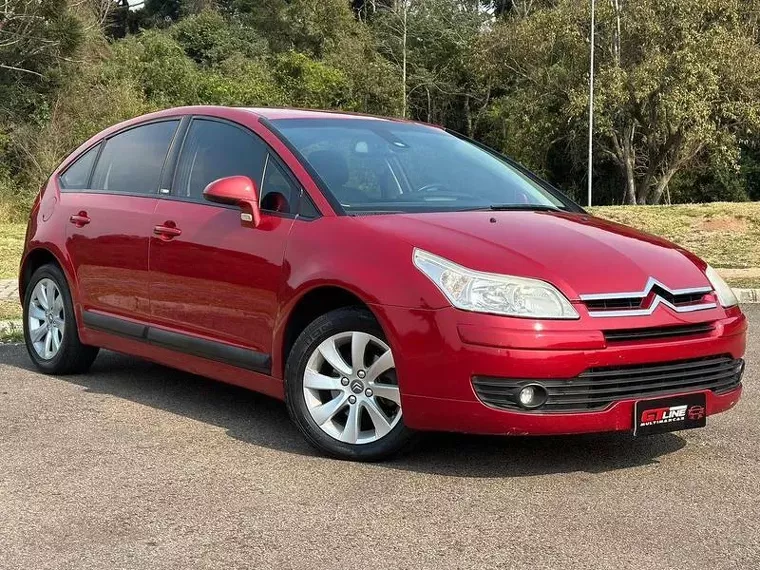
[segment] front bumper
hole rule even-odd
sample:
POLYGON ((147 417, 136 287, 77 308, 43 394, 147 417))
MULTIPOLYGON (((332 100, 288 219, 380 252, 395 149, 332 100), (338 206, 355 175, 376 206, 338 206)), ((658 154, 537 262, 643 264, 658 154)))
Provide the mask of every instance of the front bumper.
MULTIPOLYGON (((488 434, 533 435, 563 434, 633 430, 634 399, 621 399, 600 410, 543 413, 539 411, 523 412, 492 407, 479 400, 471 384, 474 376, 532 379, 548 384, 553 380, 574 378, 590 368, 660 363, 723 355, 737 359, 743 356, 746 343, 747 320, 738 308, 710 310, 678 315, 661 306, 652 316, 601 320, 586 316, 578 321, 543 321, 499 317, 465 312, 450 308, 435 310, 412 310, 398 307, 374 306, 374 310, 389 337, 394 353, 401 391, 405 423, 413 429, 488 434), (621 343, 608 343, 600 329, 616 329, 690 324, 708 321, 714 325, 711 332, 697 337, 644 340, 621 343)), ((738 402, 742 388, 738 387, 722 394, 707 390, 673 391, 672 395, 705 392, 708 416, 731 408, 738 402)))

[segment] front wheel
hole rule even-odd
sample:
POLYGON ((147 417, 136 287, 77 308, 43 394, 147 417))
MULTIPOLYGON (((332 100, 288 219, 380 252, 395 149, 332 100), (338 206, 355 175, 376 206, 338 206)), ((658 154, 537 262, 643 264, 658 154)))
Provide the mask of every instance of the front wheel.
POLYGON ((34 272, 27 287, 23 307, 23 322, 26 348, 34 364, 43 372, 54 374, 68 374, 88 371, 98 352, 98 348, 82 344, 78 335, 71 294, 62 271, 55 265, 49 264, 41 267, 34 272))
POLYGON ((378 460, 398 452, 410 441, 412 433, 403 423, 401 401, 393 354, 380 327, 370 312, 360 308, 345 308, 332 311, 316 319, 299 336, 288 358, 286 368, 286 396, 289 413, 309 442, 323 452, 338 458, 358 460, 378 460))

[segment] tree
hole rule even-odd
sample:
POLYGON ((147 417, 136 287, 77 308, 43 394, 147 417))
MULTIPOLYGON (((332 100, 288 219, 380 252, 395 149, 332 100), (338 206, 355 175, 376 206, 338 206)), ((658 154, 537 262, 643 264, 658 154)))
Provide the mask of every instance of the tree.
POLYGON ((28 87, 37 90, 45 88, 45 83, 51 80, 51 72, 63 62, 68 61, 78 48, 82 40, 83 29, 80 21, 69 9, 67 3, 56 0, 2 0, 0 7, 0 89, 1 99, 6 105, 14 102, 8 95, 18 92, 18 88, 28 87))
POLYGON ((443 123, 471 134, 474 130, 475 116, 488 102, 488 90, 478 83, 470 62, 474 59, 473 49, 481 29, 489 15, 480 9, 479 3, 471 0, 398 0, 388 7, 380 7, 372 23, 380 52, 396 67, 399 81, 398 94, 402 107, 402 117, 409 116, 426 121, 443 123))
MULTIPOLYGON (((595 142, 601 157, 611 159, 625 180, 625 189, 620 198, 629 204, 659 203, 672 177, 706 153, 715 161, 736 164, 740 137, 760 129, 760 50, 742 15, 742 3, 737 0, 719 0, 708 3, 698 0, 613 0, 598 3, 595 142)), ((560 143, 566 145, 571 156, 579 157, 586 142, 583 133, 588 124, 588 45, 589 17, 587 4, 564 0, 551 7, 539 10, 526 17, 507 19, 485 37, 480 64, 482 72, 503 87, 503 94, 494 107, 494 119, 506 138, 514 139, 523 158, 535 166, 545 167, 547 150, 560 143)))

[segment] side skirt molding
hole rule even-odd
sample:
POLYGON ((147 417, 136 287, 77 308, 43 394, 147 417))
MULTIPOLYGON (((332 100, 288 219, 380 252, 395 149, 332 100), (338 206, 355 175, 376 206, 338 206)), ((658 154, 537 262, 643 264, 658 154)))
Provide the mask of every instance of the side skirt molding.
POLYGON ((88 328, 143 342, 167 349, 249 370, 271 376, 271 356, 267 354, 193 336, 144 325, 120 318, 84 310, 83 315, 83 323, 88 328))

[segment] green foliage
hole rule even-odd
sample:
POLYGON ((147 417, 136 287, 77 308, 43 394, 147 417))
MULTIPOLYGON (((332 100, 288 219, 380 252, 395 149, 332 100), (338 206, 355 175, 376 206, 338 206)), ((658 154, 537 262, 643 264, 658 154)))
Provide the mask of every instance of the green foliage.
POLYGON ((7 218, 15 216, 27 208, 33 191, 29 190, 27 170, 37 168, 39 160, 29 135, 43 127, 49 120, 58 92, 66 82, 69 60, 76 56, 87 36, 85 25, 93 16, 86 6, 80 8, 81 14, 76 13, 67 2, 58 0, 41 0, 34 2, 23 0, 7 0, 0 15, 0 213, 7 218))
POLYGON ((74 55, 82 42, 84 34, 82 22, 70 9, 66 2, 58 0, 41 0, 34 2, 23 0, 6 0, 0 19, 0 99, 3 103, 0 109, 0 116, 13 117, 36 112, 50 94, 60 83, 61 67, 67 59, 74 55))
MULTIPOLYGON (((149 111, 170 106, 202 104, 330 108, 407 117, 445 125, 505 151, 577 197, 585 195, 589 18, 588 3, 571 0, 260 0, 147 0, 142 10, 131 10, 125 0, 110 4, 95 0, 10 0, 0 18, 0 216, 21 219, 40 184, 65 155, 106 126, 149 111)), ((760 199, 760 0, 615 0, 598 2, 594 189, 600 203, 760 199)))
POLYGON ((395 68, 399 83, 396 92, 402 108, 402 114, 430 122, 445 124, 468 134, 472 134, 475 123, 488 102, 485 86, 478 82, 471 64, 477 39, 488 15, 479 9, 477 3, 453 0, 418 0, 413 2, 406 0, 378 10, 373 19, 373 29, 379 51, 395 68))
MULTIPOLYGON (((636 2, 621 2, 617 12, 614 3, 600 3, 597 28, 596 128, 599 159, 612 161, 627 183, 626 200, 631 203, 659 202, 672 177, 703 156, 710 156, 713 164, 737 165, 740 138, 759 129, 760 49, 741 16, 742 4, 734 0, 706 3, 699 0, 640 0, 636 2)), ((513 146, 533 166, 548 168, 545 151, 558 142, 566 146, 568 156, 578 161, 583 153, 588 122, 588 44, 589 14, 586 4, 565 0, 523 19, 507 19, 486 37, 481 63, 483 74, 506 86, 504 96, 490 115, 496 126, 501 125, 505 147, 513 146)))
POLYGON ((327 108, 338 107, 346 103, 347 85, 347 79, 342 72, 324 63, 310 59, 307 55, 292 51, 278 56, 275 62, 274 69, 278 82, 284 89, 292 105, 298 107, 327 108))
POLYGON ((251 28, 240 26, 232 26, 220 13, 207 9, 200 13, 181 20, 177 25, 170 28, 172 37, 181 45, 187 55, 196 63, 205 67, 214 67, 234 55, 239 55, 248 58, 258 58, 265 55, 268 50, 266 40, 251 28))

